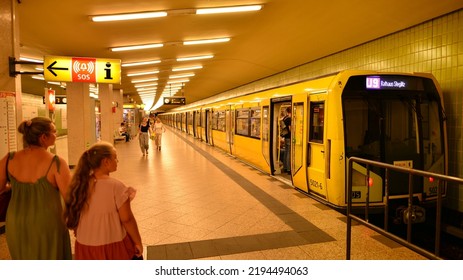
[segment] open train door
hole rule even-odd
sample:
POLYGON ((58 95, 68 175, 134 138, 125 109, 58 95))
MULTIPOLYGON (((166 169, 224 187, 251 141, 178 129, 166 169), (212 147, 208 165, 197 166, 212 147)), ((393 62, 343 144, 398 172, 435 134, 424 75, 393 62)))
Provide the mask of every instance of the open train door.
POLYGON ((307 158, 307 176, 308 192, 316 193, 322 197, 326 198, 327 193, 326 190, 326 180, 329 170, 328 166, 330 155, 330 143, 325 138, 326 130, 323 128, 327 125, 325 115, 327 94, 325 93, 309 94, 310 101, 308 108, 308 125, 307 158))
MULTIPOLYGON (((271 174, 290 181, 292 176, 283 171, 283 159, 285 151, 284 150, 284 139, 280 136, 280 132, 282 129, 282 120, 285 115, 286 108, 291 106, 291 96, 285 96, 272 99, 270 105, 270 113, 268 122, 270 126, 268 129, 269 141, 269 151, 268 155, 269 157, 271 174)), ((264 127, 262 131, 264 133, 267 129, 264 127)), ((262 137, 265 137, 263 133, 262 137)))
POLYGON ((301 189, 307 188, 307 172, 305 156, 306 151, 305 150, 306 137, 307 133, 306 131, 307 125, 307 93, 293 95, 292 100, 291 140, 291 173, 294 186, 301 189))

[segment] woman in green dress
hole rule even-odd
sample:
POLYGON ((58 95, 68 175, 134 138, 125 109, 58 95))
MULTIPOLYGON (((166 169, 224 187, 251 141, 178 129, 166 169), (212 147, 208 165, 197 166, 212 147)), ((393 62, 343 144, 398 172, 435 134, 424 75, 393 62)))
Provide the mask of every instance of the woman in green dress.
POLYGON ((55 144, 56 136, 56 127, 50 119, 42 117, 37 117, 30 120, 24 121, 19 125, 18 130, 23 136, 23 143, 24 149, 17 152, 11 152, 4 156, 0 162, 0 178, 0 193, 11 187, 12 193, 6 216, 5 230, 7 243, 12 259, 19 259, 36 260, 71 259, 72 257, 69 232, 64 223, 62 198, 66 195, 71 176, 68 164, 60 157, 49 152, 47 148, 55 144))

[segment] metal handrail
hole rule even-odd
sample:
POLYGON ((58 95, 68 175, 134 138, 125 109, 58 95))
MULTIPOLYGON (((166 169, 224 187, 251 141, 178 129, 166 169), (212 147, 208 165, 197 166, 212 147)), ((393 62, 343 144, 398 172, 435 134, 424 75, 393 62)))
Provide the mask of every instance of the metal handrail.
POLYGON ((351 221, 352 219, 394 241, 430 259, 442 259, 439 257, 440 241, 442 201, 442 194, 443 182, 453 182, 459 184, 463 184, 463 179, 456 177, 419 170, 406 168, 385 163, 365 159, 356 157, 352 157, 348 159, 348 173, 347 196, 347 227, 346 250, 346 260, 350 260, 351 252, 351 221), (413 206, 413 175, 425 177, 431 177, 440 181, 437 187, 436 220, 435 252, 432 253, 417 246, 411 243, 411 230, 412 223, 409 218, 407 225, 407 241, 392 234, 387 231, 389 199, 389 170, 392 170, 409 174, 408 210, 413 206), (369 178, 370 166, 380 167, 385 169, 385 224, 385 229, 382 229, 368 222, 369 194, 369 188, 367 188, 365 214, 366 212, 365 220, 351 214, 352 202, 352 171, 354 162, 366 164, 367 178, 369 178))

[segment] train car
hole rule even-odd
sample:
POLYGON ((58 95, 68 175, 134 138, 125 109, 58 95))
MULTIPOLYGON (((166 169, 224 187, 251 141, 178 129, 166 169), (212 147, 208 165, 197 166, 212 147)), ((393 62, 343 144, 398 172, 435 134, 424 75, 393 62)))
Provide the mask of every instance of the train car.
MULTIPOLYGON (((192 106, 185 106, 161 116, 168 119, 171 114, 187 114, 185 127, 191 135, 219 148, 266 173, 288 181, 296 188, 321 200, 335 208, 345 209, 347 205, 346 184, 347 159, 354 156, 391 164, 443 174, 447 174, 447 134, 442 92, 436 80, 430 73, 389 73, 349 70, 310 80, 231 98, 222 97, 210 102, 198 102, 192 106), (280 135, 282 113, 287 107, 291 107, 291 173, 287 174, 282 172, 281 156, 283 147, 280 135)), ((385 193, 384 171, 372 169, 368 181, 365 167, 354 163, 352 200, 354 207, 365 207, 367 187, 369 190, 369 206, 379 208, 384 207, 385 193)), ((434 201, 437 196, 435 182, 414 178, 414 197, 421 203, 434 201)), ((401 174, 390 175, 389 200, 406 199, 408 192, 408 176, 401 174)))

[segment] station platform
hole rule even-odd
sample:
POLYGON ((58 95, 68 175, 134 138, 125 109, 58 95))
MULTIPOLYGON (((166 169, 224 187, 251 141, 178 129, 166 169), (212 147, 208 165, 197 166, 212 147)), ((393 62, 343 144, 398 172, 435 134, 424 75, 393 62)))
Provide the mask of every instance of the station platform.
MULTIPOLYGON (((119 161, 118 170, 110 175, 137 189, 137 194, 132 203, 132 208, 137 221, 145 248, 144 257, 149 260, 190 260, 194 259, 225 260, 346 260, 346 216, 320 203, 295 189, 287 183, 259 171, 215 148, 169 127, 163 137, 162 151, 155 149, 154 142, 150 140, 150 149, 147 156, 143 156, 138 144, 138 137, 127 143, 123 142, 115 143, 119 161)), ((426 258, 371 230, 354 222, 352 230, 351 260, 421 260, 426 258)), ((10 259, 4 234, 0 234, 0 259, 10 259)))

